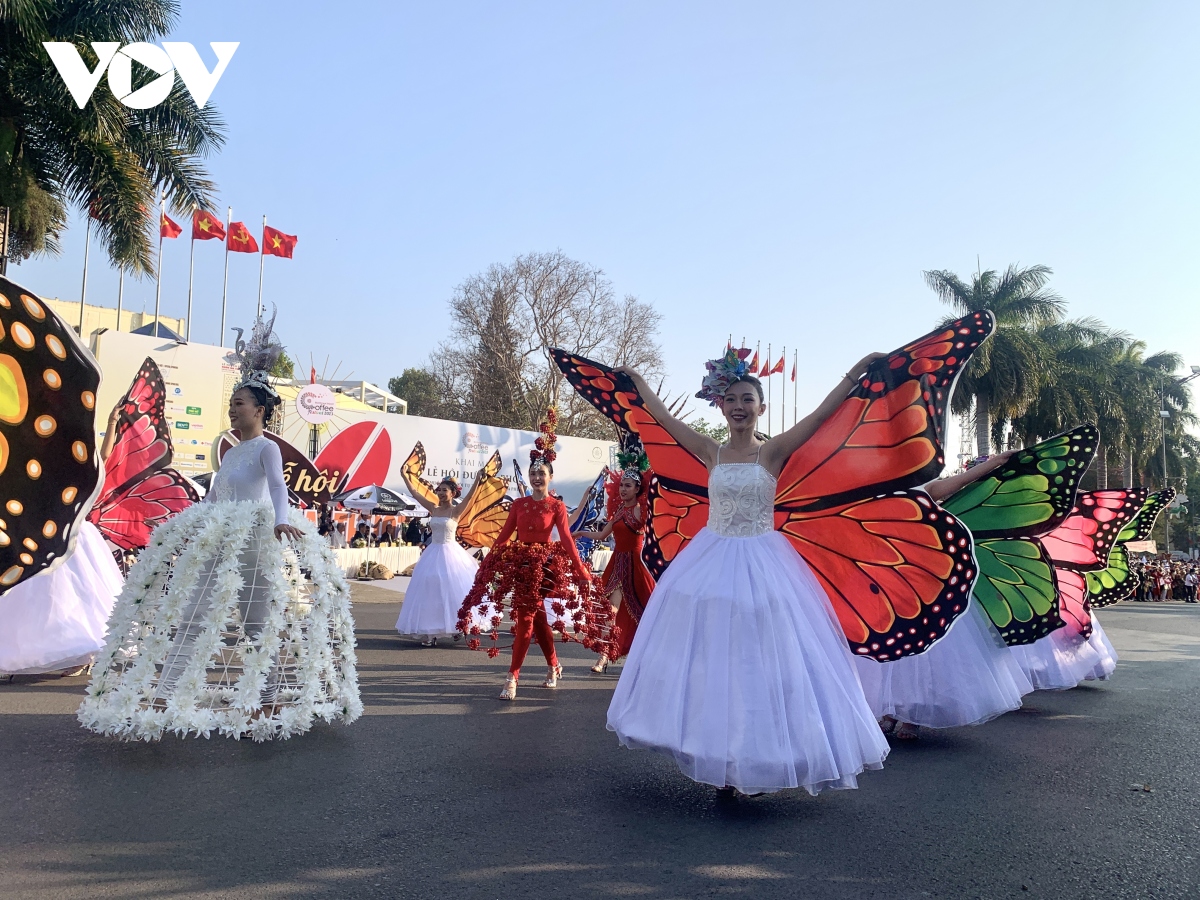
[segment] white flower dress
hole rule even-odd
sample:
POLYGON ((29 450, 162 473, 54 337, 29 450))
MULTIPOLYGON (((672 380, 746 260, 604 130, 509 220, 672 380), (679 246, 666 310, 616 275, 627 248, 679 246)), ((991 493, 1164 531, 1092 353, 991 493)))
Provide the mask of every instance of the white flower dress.
POLYGON ((240 443, 226 454, 207 497, 157 528, 129 575, 109 623, 108 637, 78 717, 87 728, 127 739, 158 739, 165 732, 209 736, 212 732, 257 740, 285 738, 308 731, 315 720, 351 722, 362 713, 357 683, 349 587, 327 544, 298 512, 289 510, 279 447, 261 436, 240 443), (300 528, 304 537, 293 543, 275 539, 274 526, 285 522, 300 528))

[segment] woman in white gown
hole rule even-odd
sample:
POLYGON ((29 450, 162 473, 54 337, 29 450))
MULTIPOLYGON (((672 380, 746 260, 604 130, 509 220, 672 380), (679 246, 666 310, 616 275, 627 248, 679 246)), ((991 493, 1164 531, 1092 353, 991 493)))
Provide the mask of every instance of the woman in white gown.
POLYGON ((357 687, 348 583, 327 544, 298 512, 289 510, 279 447, 262 433, 278 397, 267 378, 271 357, 270 326, 259 323, 243 361, 243 379, 230 398, 229 423, 243 439, 226 454, 206 498, 158 527, 128 577, 110 621, 108 639, 78 717, 87 728, 127 739, 157 740, 166 731, 207 736, 212 732, 258 740, 289 737, 310 730, 314 719, 353 721, 363 710, 357 687))
POLYGON ((749 794, 801 787, 814 794, 825 788, 855 788, 861 771, 881 768, 889 748, 863 695, 846 639, 828 598, 799 554, 774 526, 775 480, 788 458, 837 407, 876 354, 862 360, 814 412, 791 429, 763 443, 754 428, 765 408, 760 382, 744 375, 714 392, 731 432, 725 447, 678 421, 640 376, 627 369, 649 411, 677 442, 709 466, 709 523, 681 550, 656 585, 609 707, 608 726, 626 747, 656 750, 672 757, 685 775, 731 795, 736 789, 749 794))
POLYGON ((1091 612, 1092 634, 1085 641, 1067 627, 1059 628, 1032 644, 1010 647, 1011 655, 1032 683, 1035 690, 1067 690, 1075 687, 1085 680, 1107 680, 1115 669, 1118 656, 1095 616, 1091 612))
POLYGON ((0 675, 61 672, 65 675, 75 674, 91 665, 97 653, 104 647, 106 625, 123 583, 120 571, 100 532, 88 521, 77 524, 78 532, 74 549, 64 562, 48 574, 39 575, 11 589, 0 598, 0 675))
POLYGON ((411 494, 430 511, 431 541, 422 553, 413 571, 396 624, 399 634, 419 638, 423 646, 435 646, 438 636, 456 633, 460 606, 473 585, 478 566, 474 558, 457 543, 458 516, 469 504, 483 477, 485 470, 481 467, 470 490, 461 501, 456 502, 463 492, 455 479, 446 476, 434 489, 438 502, 436 506, 430 506, 420 499, 421 493, 412 482, 407 471, 402 469, 402 474, 411 494))
MULTIPOLYGON (((1021 706, 1023 695, 1035 690, 979 603, 973 597, 968 607, 942 638, 922 654, 882 663, 866 657, 854 658, 866 697, 885 732, 903 740, 917 738, 918 726, 941 728, 978 725, 1021 706)), ((1013 456, 1011 452, 999 454, 959 475, 926 484, 924 489, 938 503, 992 471, 1013 456)))

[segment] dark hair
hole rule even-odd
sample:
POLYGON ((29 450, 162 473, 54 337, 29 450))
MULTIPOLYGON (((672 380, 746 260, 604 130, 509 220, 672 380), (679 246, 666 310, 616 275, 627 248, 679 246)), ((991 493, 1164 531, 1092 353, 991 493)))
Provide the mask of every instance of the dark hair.
POLYGON ((539 459, 531 461, 529 468, 530 472, 534 467, 542 467, 548 470, 552 477, 554 474, 553 464, 543 458, 539 458, 539 459))
POLYGON ((444 485, 449 487, 453 496, 457 498, 461 495, 462 491, 461 487, 453 477, 446 476, 438 483, 437 488, 441 487, 444 485))
POLYGON ((264 424, 270 420, 279 402, 278 398, 269 397, 263 388, 252 384, 247 384, 242 386, 239 390, 244 388, 250 392, 255 399, 256 405, 264 407, 264 424))
POLYGON ((725 390, 726 394, 732 386, 739 383, 748 383, 754 388, 759 398, 760 404, 765 402, 765 395, 761 381, 756 377, 752 375, 743 375, 731 381, 725 390))

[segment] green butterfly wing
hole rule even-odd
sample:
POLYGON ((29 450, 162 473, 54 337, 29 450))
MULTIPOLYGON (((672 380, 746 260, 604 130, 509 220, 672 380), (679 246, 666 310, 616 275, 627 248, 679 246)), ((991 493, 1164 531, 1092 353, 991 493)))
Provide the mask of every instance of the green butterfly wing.
POLYGON ((973 598, 982 606, 1007 645, 1029 644, 1045 636, 1063 624, 1058 614, 1058 588, 1053 564, 1039 542, 1031 538, 998 538, 977 540, 974 545, 980 573, 973 590, 973 598))
POLYGON ((1126 599, 1135 592, 1140 581, 1140 577, 1130 572, 1125 542, 1146 540, 1151 533, 1158 515, 1171 504, 1176 493, 1173 488, 1167 488, 1149 495, 1138 514, 1122 528, 1110 553, 1107 568, 1101 571, 1085 573, 1089 605, 1093 608, 1104 608, 1126 599))
POLYGON ((1005 464, 946 499, 941 505, 965 523, 977 540, 995 537, 1015 538, 1041 535, 1053 529, 1065 519, 1073 507, 1079 480, 1090 463, 1098 445, 1098 431, 1094 425, 1084 425, 1016 453, 1005 464))
POLYGON ((1138 576, 1130 572, 1127 553, 1123 543, 1115 545, 1110 552, 1107 568, 1101 571, 1084 573, 1086 582, 1088 605, 1093 609, 1109 606, 1128 598, 1135 591, 1140 580, 1138 576))

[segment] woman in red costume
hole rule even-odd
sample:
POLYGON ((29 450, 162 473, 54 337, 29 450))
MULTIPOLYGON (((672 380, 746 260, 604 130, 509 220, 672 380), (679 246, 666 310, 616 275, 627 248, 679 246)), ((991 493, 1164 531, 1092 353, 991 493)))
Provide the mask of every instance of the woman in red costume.
POLYGON ((481 565, 472 588, 460 608, 458 629, 470 637, 468 647, 480 649, 480 628, 471 621, 490 621, 493 646, 487 651, 492 658, 499 654, 496 633, 507 605, 513 624, 514 641, 510 669, 500 700, 515 700, 520 670, 532 640, 536 639, 547 661, 548 674, 542 686, 554 689, 563 673, 554 646, 554 631, 557 627, 564 639, 573 638, 599 653, 612 647, 606 636, 611 629, 608 605, 597 597, 588 572, 570 536, 565 502, 549 493, 555 455, 554 414, 552 410, 532 453, 528 476, 531 494, 514 500, 507 519, 493 547, 481 565), (547 616, 546 598, 552 598, 552 608, 558 618, 552 629, 547 616), (569 636, 561 622, 569 618, 574 633, 569 636), (564 539, 551 539, 554 527, 564 539))
POLYGON ((607 516, 608 524, 599 532, 579 532, 576 537, 588 537, 601 541, 611 536, 614 540, 614 549, 602 577, 603 588, 615 613, 615 655, 602 654, 592 671, 598 674, 605 672, 609 663, 627 654, 655 583, 641 557, 647 514, 646 508, 649 480, 648 463, 644 453, 617 455, 623 471, 610 474, 606 487, 608 494, 607 516))

